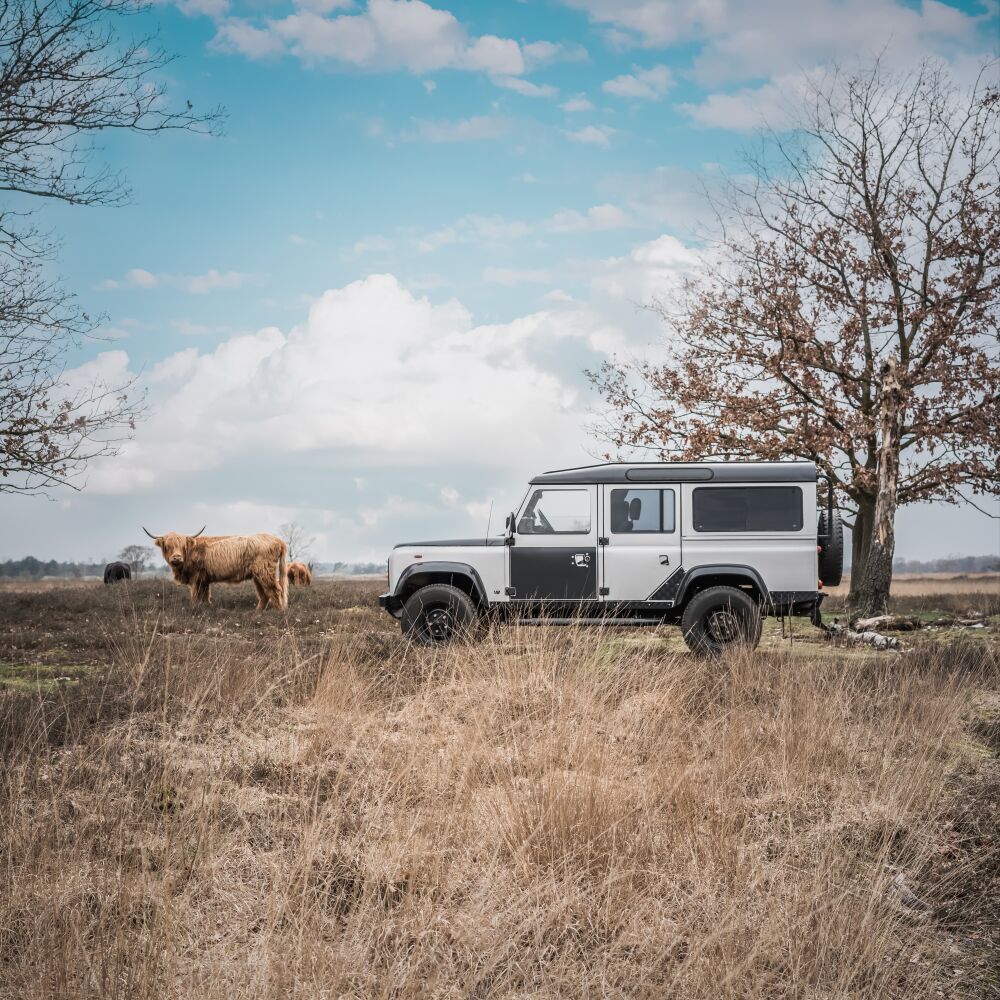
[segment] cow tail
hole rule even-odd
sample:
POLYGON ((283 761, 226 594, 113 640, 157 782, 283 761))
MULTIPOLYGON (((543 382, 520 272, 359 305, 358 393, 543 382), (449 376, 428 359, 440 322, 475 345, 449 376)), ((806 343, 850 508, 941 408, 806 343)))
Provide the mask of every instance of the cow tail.
POLYGON ((287 545, 282 541, 279 557, 278 568, 278 585, 282 608, 287 607, 288 601, 288 593, 289 583, 287 573, 287 545))

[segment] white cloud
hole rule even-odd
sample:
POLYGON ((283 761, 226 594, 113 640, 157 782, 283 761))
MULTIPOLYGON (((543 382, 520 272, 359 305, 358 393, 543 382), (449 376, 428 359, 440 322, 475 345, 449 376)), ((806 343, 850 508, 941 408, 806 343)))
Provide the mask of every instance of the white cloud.
POLYGON ((416 248, 423 253, 432 252, 449 245, 474 243, 492 246, 505 245, 529 235, 532 230, 530 224, 517 220, 509 220, 501 216, 484 216, 472 214, 461 217, 451 224, 418 237, 415 242, 416 248))
POLYGON ((632 304, 647 305, 656 300, 667 300, 680 291, 684 278, 692 274, 701 262, 699 254, 687 247, 673 236, 665 235, 634 248, 627 256, 609 258, 596 265, 587 265, 591 272, 590 285, 592 293, 632 304))
MULTIPOLYGON (((552 441, 578 438, 583 403, 575 386, 537 361, 541 348, 574 341, 587 350, 610 335, 600 322, 579 312, 546 310, 505 324, 476 326, 458 301, 435 305, 408 292, 392 275, 375 275, 326 293, 313 303, 305 322, 286 333, 274 328, 232 336, 207 353, 191 348, 165 358, 148 373, 154 400, 151 415, 116 460, 94 464, 89 484, 92 492, 132 492, 235 461, 267 465, 270 460, 320 452, 372 468, 453 462, 456 455, 479 456, 492 467, 525 468, 551 460, 552 441), (482 452, 482 441, 492 441, 488 456, 482 452)), ((118 350, 101 356, 100 371, 116 378, 127 372, 127 357, 118 350)), ((77 370, 82 379, 94 374, 77 370)))
POLYGON ((180 11, 187 16, 205 16, 215 19, 222 17, 229 9, 231 0, 178 0, 177 6, 180 11))
POLYGON ((588 60, 588 53, 582 45, 575 43, 554 43, 547 41, 539 41, 522 45, 522 53, 527 65, 531 69, 556 62, 576 62, 588 60))
POLYGON ((490 266, 483 270, 483 282, 509 287, 524 284, 547 284, 552 280, 549 272, 544 270, 516 269, 490 266))
POLYGON ((673 77, 668 67, 664 65, 658 65, 648 69, 633 67, 633 73, 619 76, 604 83, 601 88, 606 92, 619 97, 653 100, 661 99, 673 85, 673 77))
MULTIPOLYGON (((364 9, 343 14, 340 10, 351 5, 333 0, 310 0, 285 17, 265 19, 256 23, 244 18, 219 17, 213 46, 257 59, 286 51, 308 64, 334 63, 349 67, 379 70, 406 70, 418 74, 453 69, 484 73, 493 77, 520 76, 532 67, 560 59, 580 58, 581 48, 542 41, 522 45, 516 40, 492 35, 472 36, 454 15, 420 0, 370 0, 364 9)), ((227 0, 185 0, 185 2, 220 6, 220 16, 227 0)))
POLYGON ((242 272, 232 271, 222 272, 213 268, 201 275, 190 275, 163 273, 155 273, 139 268, 129 270, 122 279, 105 279, 96 286, 98 290, 108 291, 126 288, 153 289, 160 287, 169 287, 193 294, 202 294, 217 290, 238 289, 249 283, 259 280, 259 276, 242 272))
POLYGON ((581 94, 569 99, 560 105, 561 109, 568 113, 574 113, 585 112, 593 110, 594 106, 590 100, 581 94))
POLYGON ((702 82, 738 81, 770 76, 833 60, 847 60, 890 43, 911 66, 914 56, 933 53, 947 55, 959 48, 986 49, 984 27, 995 14, 991 4, 972 15, 937 0, 912 4, 894 0, 811 0, 806 6, 799 0, 763 0, 753 4, 740 0, 708 0, 694 3, 677 0, 561 0, 567 6, 586 12, 594 22, 608 27, 612 41, 624 46, 665 47, 688 41, 702 44, 695 61, 695 72, 702 82))
POLYGON ((212 42, 212 47, 220 50, 238 52, 252 59, 263 59, 281 54, 285 49, 285 44, 279 36, 267 28, 260 28, 243 18, 233 17, 219 22, 216 27, 216 34, 212 42))
POLYGON ((604 204, 590 208, 586 214, 573 210, 567 210, 556 213, 548 222, 547 227, 555 232, 605 231, 629 227, 635 224, 627 212, 612 204, 604 204))
POLYGON ((423 80, 422 84, 425 90, 428 94, 432 94, 436 90, 437 86, 436 82, 432 80, 423 80))
POLYGON ((770 127, 778 129, 785 127, 792 119, 806 90, 808 80, 804 74, 790 74, 777 77, 772 81, 757 87, 743 88, 731 93, 716 93, 708 95, 700 104, 684 103, 678 106, 700 125, 738 131, 751 131, 766 123, 770 127))
POLYGON ((617 131, 609 126, 598 125, 600 126, 588 125, 578 130, 565 132, 568 138, 579 143, 599 145, 605 147, 610 146, 610 138, 617 131))
POLYGON ((554 98, 558 95, 558 91, 555 87, 548 85, 536 84, 522 78, 509 76, 494 78, 494 83, 501 87, 508 89, 528 97, 554 98))
POLYGON ((507 119, 490 116, 475 116, 467 119, 454 121, 436 120, 415 120, 416 131, 402 136, 406 139, 420 138, 428 142, 439 143, 460 142, 474 140, 488 140, 498 138, 510 132, 511 124, 507 119))

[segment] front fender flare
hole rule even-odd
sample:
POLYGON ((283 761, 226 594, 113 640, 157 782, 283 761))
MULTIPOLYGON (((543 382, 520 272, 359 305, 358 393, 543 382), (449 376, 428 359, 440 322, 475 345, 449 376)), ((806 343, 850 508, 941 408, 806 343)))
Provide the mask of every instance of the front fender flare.
POLYGON ((474 567, 465 563, 446 561, 431 561, 407 566, 400 575, 393 591, 393 597, 401 598, 407 584, 417 578, 424 575, 447 575, 451 577, 461 577, 469 580, 472 586, 475 597, 484 606, 488 604, 488 597, 480 575, 474 567))

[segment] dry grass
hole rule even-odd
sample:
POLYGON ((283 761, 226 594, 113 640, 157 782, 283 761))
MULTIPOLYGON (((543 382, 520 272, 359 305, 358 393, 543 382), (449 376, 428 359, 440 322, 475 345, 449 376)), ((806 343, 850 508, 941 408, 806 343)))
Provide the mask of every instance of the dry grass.
POLYGON ((654 634, 544 629, 502 630, 478 646, 435 652, 410 648, 368 609, 368 591, 324 589, 295 594, 288 618, 256 616, 233 597, 222 608, 195 614, 145 585, 90 593, 99 612, 43 594, 0 609, 5 639, 0 658, 58 662, 71 651, 73 617, 96 667, 57 689, 0 691, 0 995, 12 997, 842 997, 993 996, 997 987, 998 659, 997 641, 926 643, 902 657, 780 647, 719 662, 696 661, 654 634), (901 873, 927 908, 902 902, 892 882, 901 873))
MULTIPOLYGON (((1000 600, 1000 573, 918 573, 914 574, 898 573, 893 576, 892 587, 893 598, 903 598, 950 595, 962 595, 974 597, 980 595, 991 596, 996 600, 1000 600)), ((850 583, 849 577, 845 577, 840 586, 829 591, 832 596, 846 597, 850 583)))

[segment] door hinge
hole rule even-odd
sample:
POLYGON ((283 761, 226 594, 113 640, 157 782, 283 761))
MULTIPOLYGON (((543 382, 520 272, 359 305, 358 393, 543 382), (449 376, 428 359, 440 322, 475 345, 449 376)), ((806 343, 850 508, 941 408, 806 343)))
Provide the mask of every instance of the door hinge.
POLYGON ((505 587, 505 595, 509 597, 515 596, 516 592, 516 588, 512 587, 505 587))
POLYGON ((598 592, 600 596, 606 596, 609 594, 610 588, 608 587, 600 587, 598 592))
POLYGON ((600 536, 598 539, 598 546, 605 546, 609 544, 609 538, 606 536, 600 536))

